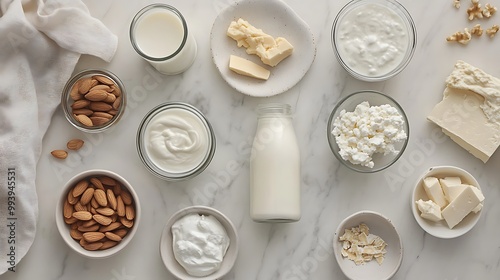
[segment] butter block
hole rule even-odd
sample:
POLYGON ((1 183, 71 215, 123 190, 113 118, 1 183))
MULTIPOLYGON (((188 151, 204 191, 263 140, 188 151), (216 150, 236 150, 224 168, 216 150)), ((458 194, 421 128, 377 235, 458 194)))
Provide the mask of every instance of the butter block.
POLYGON ((420 216, 425 219, 435 222, 437 222, 443 220, 442 214, 441 211, 441 207, 432 201, 433 200, 424 201, 420 198, 419 200, 415 202, 421 214, 420 216))
POLYGON ((236 21, 232 21, 229 26, 226 34, 237 42, 238 47, 245 47, 248 54, 255 54, 259 56, 262 62, 270 66, 275 66, 285 58, 292 54, 294 48, 291 43, 284 38, 280 37, 276 38, 253 26, 247 21, 240 18, 236 21))
POLYGON ((426 193, 429 198, 442 208, 446 206, 448 204, 446 200, 442 189, 438 179, 435 177, 425 177, 423 181, 423 186, 426 193))
POLYGON ((234 55, 230 55, 229 68, 233 71, 239 74, 247 76, 264 80, 268 79, 270 75, 270 71, 250 61, 240 57, 234 55))
POLYGON ((454 69, 446 81, 446 87, 443 94, 443 100, 437 104, 427 118, 430 121, 441 127, 442 131, 460 146, 485 163, 486 163, 500 145, 500 115, 497 113, 500 106, 500 79, 494 77, 477 68, 462 61, 458 61, 455 65, 454 69))
POLYGON ((448 226, 451 229, 459 223, 475 208, 484 200, 484 195, 482 198, 478 196, 477 192, 474 191, 472 186, 468 186, 451 202, 442 210, 442 215, 448 226))

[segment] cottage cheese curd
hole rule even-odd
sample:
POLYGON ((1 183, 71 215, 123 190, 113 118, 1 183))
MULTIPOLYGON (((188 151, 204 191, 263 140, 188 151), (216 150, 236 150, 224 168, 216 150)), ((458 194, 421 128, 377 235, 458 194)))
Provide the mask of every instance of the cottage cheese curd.
POLYGON ((230 243, 230 240, 225 229, 222 225, 215 217, 211 216, 200 215, 195 213, 186 215, 173 224, 171 228, 173 239, 173 251, 176 260, 186 271, 190 275, 198 277, 203 277, 211 274, 220 269, 222 262, 230 243))
POLYGON ((359 164, 371 168, 375 167, 372 157, 375 153, 381 153, 385 155, 398 153, 395 147, 395 144, 406 139, 407 135, 403 127, 404 123, 404 119, 397 109, 387 104, 376 106, 370 106, 369 102, 365 101, 357 105, 353 112, 341 111, 339 116, 334 120, 332 133, 335 137, 336 142, 340 149, 339 153, 344 160, 347 160, 353 164, 359 164))
POLYGON ((409 45, 409 35, 405 24, 402 17, 388 7, 374 3, 361 5, 350 10, 339 20, 336 40, 337 50, 344 63, 351 69, 359 74, 371 77, 382 76, 392 71, 399 66, 404 59, 409 45))

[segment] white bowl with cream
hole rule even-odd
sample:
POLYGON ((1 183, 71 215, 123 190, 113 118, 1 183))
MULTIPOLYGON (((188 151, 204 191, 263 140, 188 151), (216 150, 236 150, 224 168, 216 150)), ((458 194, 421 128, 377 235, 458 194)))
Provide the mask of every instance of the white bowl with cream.
POLYGON ((210 124, 203 114, 196 108, 190 104, 179 102, 169 102, 160 105, 152 109, 143 119, 139 127, 137 135, 137 149, 140 158, 148 170, 157 176, 165 180, 176 181, 188 179, 200 174, 210 163, 215 152, 216 146, 216 141, 214 132, 210 124))
POLYGON ((394 0, 352 0, 340 10, 334 21, 332 29, 332 43, 338 60, 345 70, 357 79, 374 82, 386 80, 400 73, 410 61, 416 48, 417 40, 416 27, 408 11, 398 2, 394 0))
MULTIPOLYGON (((236 228, 230 220, 222 213, 214 208, 203 206, 192 206, 180 210, 173 214, 167 222, 162 233, 160 243, 160 253, 163 263, 169 271, 176 279, 193 280, 211 280, 222 279, 225 275, 231 271, 237 258, 239 245, 239 240, 236 228), (208 251, 214 252, 225 248, 218 248, 216 244, 206 244, 218 239, 222 235, 229 240, 229 244, 224 252, 222 261, 216 264, 218 268, 213 268, 213 263, 204 263, 202 258, 206 258, 207 254, 202 253, 200 259, 193 260, 190 265, 185 263, 178 255, 184 252, 189 252, 190 244, 195 237, 196 247, 203 249, 212 248, 208 251), (205 219, 204 227, 210 229, 205 232, 200 232, 193 224, 193 216, 198 216, 200 220, 205 219), (198 273, 205 276, 199 276, 191 275, 198 273), (188 217, 191 221, 182 220, 188 217), (225 235, 219 233, 225 230, 225 235), (205 272, 209 269, 206 267, 211 267, 209 272, 205 272), (198 268, 193 263, 198 263, 198 268), (185 267, 189 268, 189 274, 185 267)), ((183 259, 189 262, 189 257, 183 259)))

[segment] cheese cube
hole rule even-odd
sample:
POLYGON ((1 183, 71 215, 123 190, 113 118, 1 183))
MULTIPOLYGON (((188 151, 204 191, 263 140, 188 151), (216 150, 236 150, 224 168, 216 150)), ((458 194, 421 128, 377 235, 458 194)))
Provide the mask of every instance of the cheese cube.
POLYGON ((432 200, 424 201, 421 199, 415 202, 421 214, 420 216, 425 219, 436 222, 442 220, 444 220, 443 219, 440 206, 433 202, 432 200))
POLYGON ((454 227, 466 217, 475 208, 484 200, 484 196, 480 197, 474 189, 476 187, 468 186, 451 202, 442 211, 442 215, 450 229, 454 227))
POLYGON ((268 79, 270 75, 270 71, 250 61, 240 57, 234 55, 230 55, 229 68, 233 71, 239 74, 247 76, 264 80, 268 79))
POLYGON ((442 208, 446 206, 448 204, 446 200, 442 189, 438 179, 435 177, 425 177, 423 181, 423 186, 426 193, 429 198, 442 208))
POLYGON ((440 179, 440 181, 446 200, 449 202, 453 201, 468 185, 459 183, 460 184, 454 184, 454 182, 444 179, 440 179))

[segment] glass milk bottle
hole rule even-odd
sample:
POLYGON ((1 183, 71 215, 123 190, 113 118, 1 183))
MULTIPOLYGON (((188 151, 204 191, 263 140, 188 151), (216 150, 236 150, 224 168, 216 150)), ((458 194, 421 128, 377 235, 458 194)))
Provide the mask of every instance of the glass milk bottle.
POLYGON ((257 129, 252 148, 250 163, 250 217, 257 222, 292 222, 297 221, 301 218, 300 201, 300 154, 292 122, 290 104, 262 104, 256 109, 259 115, 257 129))

